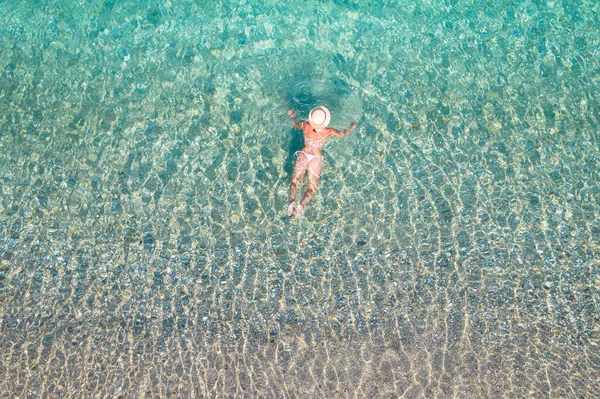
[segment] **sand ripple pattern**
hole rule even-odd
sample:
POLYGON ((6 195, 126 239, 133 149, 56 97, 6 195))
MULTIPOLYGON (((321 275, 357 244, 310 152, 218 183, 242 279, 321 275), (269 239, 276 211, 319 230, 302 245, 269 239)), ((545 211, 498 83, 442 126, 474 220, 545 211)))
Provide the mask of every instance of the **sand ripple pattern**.
POLYGON ((501 398, 600 398, 600 142, 598 2, 498 2, 488 4, 434 1, 412 4, 360 1, 305 2, 301 8, 274 1, 173 2, 124 2, 108 1, 0 2, 0 398, 253 398, 501 398), (311 100, 306 84, 300 101, 288 83, 312 81, 340 83, 362 102, 360 127, 349 138, 327 144, 321 188, 299 222, 284 216, 293 155, 300 143, 285 114, 290 103, 311 100))

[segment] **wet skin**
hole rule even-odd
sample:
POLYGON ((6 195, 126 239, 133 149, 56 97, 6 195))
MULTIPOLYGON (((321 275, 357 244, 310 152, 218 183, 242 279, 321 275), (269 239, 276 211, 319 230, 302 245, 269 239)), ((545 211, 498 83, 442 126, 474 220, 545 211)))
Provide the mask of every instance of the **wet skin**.
POLYGON ((301 215, 303 209, 310 200, 317 190, 318 183, 320 178, 323 160, 322 155, 322 149, 326 141, 331 137, 347 137, 351 131, 356 128, 357 122, 352 123, 350 127, 342 132, 331 128, 316 128, 306 121, 296 122, 296 113, 289 109, 288 113, 295 129, 302 129, 304 140, 304 148, 299 152, 295 163, 290 191, 290 204, 286 213, 290 216, 293 214, 298 219, 301 215), (308 182, 306 191, 302 199, 299 203, 295 201, 297 186, 303 179, 306 174, 308 182))

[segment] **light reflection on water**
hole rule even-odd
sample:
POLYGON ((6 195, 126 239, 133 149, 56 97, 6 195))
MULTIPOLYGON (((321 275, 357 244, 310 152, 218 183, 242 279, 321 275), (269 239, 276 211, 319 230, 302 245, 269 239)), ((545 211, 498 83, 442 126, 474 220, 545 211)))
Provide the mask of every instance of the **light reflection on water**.
POLYGON ((598 126, 596 4, 570 2, 479 5, 442 2, 409 5, 342 2, 304 4, 303 8, 271 2, 158 3, 74 2, 30 4, 0 4, 0 174, 2 178, 0 220, 1 397, 239 397, 399 397, 599 397, 598 316, 599 159, 598 126), (292 107, 304 115, 316 103, 326 103, 333 112, 333 127, 343 128, 356 119, 361 125, 348 139, 328 142, 320 189, 299 222, 285 217, 293 153, 302 145, 285 112, 292 107))

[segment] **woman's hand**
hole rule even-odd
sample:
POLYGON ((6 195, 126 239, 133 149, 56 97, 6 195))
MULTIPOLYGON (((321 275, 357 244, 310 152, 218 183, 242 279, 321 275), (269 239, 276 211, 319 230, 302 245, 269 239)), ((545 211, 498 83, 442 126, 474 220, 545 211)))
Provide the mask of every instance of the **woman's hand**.
POLYGON ((297 129, 302 129, 303 123, 303 122, 298 123, 296 120, 296 115, 297 113, 291 109, 289 111, 288 109, 288 114, 290 117, 294 128, 297 129))

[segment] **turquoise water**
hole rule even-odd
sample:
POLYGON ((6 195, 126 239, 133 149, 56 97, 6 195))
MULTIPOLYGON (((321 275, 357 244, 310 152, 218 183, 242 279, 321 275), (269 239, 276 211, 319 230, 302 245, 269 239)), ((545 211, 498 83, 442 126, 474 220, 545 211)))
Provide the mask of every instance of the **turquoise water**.
POLYGON ((593 1, 426 1, 407 4, 394 1, 304 1, 295 6, 273 1, 39 1, 0 1, 0 332, 0 397, 101 397, 114 398, 215 397, 596 398, 600 396, 600 145, 598 136, 600 121, 600 4, 593 1), (301 118, 317 103, 330 106, 333 127, 344 128, 356 119, 360 126, 346 139, 331 139, 324 150, 324 168, 319 190, 299 221, 285 216, 294 153, 303 144, 285 112, 296 108, 301 118))

